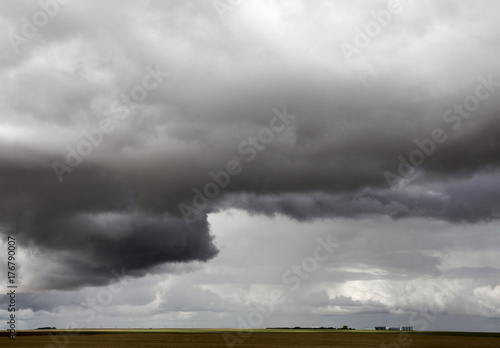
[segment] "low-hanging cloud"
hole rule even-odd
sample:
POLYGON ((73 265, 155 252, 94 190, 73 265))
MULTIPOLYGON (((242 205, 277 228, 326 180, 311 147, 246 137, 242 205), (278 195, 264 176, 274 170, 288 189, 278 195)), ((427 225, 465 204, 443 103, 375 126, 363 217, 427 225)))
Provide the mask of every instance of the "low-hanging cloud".
MULTIPOLYGON (((356 28, 371 19, 369 12, 386 8, 386 2, 372 2, 364 16, 351 5, 325 2, 311 6, 303 0, 291 4, 244 2, 232 12, 227 22, 221 22, 211 4, 192 1, 145 4, 89 1, 67 3, 34 38, 14 49, 6 38, 0 45, 2 86, 0 138, 0 232, 19 236, 19 244, 53 253, 74 277, 59 278, 47 276, 39 288, 67 288, 105 284, 110 269, 126 268, 138 276, 163 263, 206 261, 218 255, 206 214, 221 209, 236 207, 260 214, 283 214, 298 220, 385 214, 394 218, 417 217, 472 223, 500 218, 498 174, 500 162, 500 108, 498 104, 500 73, 494 52, 500 45, 493 2, 447 7, 429 2, 416 6, 410 2, 364 50, 347 62, 338 44, 352 38, 356 28), (212 173, 224 170, 229 160, 239 161, 242 169, 200 215, 200 219, 187 225, 178 209, 180 203, 192 205, 195 188, 202 192, 212 173), (97 128, 103 119, 114 119, 114 127, 78 166, 65 174, 61 183, 51 165, 55 161, 65 162, 69 147, 75 151, 84 131, 97 128), (238 144, 268 126, 274 110, 285 108, 297 117, 249 162, 238 151, 238 144), (389 186, 385 172, 398 173, 398 168, 425 139, 431 139, 437 127, 447 136, 415 171, 419 174, 411 181, 389 186), (113 104, 142 82, 147 67, 160 66, 171 74, 140 103, 131 106, 129 116, 117 119, 113 104), (453 107, 464 104, 484 80, 481 95, 490 94, 466 117, 453 107), (358 14, 348 23, 333 13, 358 14)), ((8 32, 21 33, 25 15, 40 9, 26 1, 1 14, 8 32)))

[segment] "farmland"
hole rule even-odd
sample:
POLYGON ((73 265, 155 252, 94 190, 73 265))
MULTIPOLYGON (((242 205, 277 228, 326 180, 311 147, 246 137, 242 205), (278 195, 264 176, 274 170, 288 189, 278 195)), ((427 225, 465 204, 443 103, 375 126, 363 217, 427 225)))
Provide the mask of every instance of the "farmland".
POLYGON ((196 347, 228 347, 226 341, 230 342, 229 347, 275 348, 288 347, 337 347, 341 348, 356 347, 433 347, 437 348, 450 347, 474 347, 495 348, 500 347, 500 333, 432 332, 389 332, 354 330, 345 331, 341 330, 288 330, 270 329, 248 330, 223 329, 87 329, 78 331, 62 330, 34 330, 18 331, 16 340, 8 339, 5 331, 0 338, 0 347, 45 347, 50 348, 103 347, 142 347, 146 348, 161 347, 177 347, 181 348, 196 347))

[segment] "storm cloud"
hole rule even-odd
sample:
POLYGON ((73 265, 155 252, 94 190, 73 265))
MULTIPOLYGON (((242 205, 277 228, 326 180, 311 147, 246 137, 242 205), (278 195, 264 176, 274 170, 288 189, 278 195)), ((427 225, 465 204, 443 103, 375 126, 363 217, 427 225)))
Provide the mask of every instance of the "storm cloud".
MULTIPOLYGON (((0 234, 15 236, 21 248, 40 254, 52 266, 27 276, 30 290, 76 290, 113 283, 112 270, 138 278, 178 272, 174 268, 215 261, 221 251, 209 222, 210 215, 238 209, 255 216, 284 217, 303 223, 334 219, 375 219, 439 221, 457 226, 482 226, 500 219, 500 70, 497 62, 500 45, 497 2, 388 2, 295 1, 287 2, 241 1, 221 8, 203 1, 72 1, 67 3, 55 1, 0 3, 3 36, 0 43, 0 119, 0 234), (376 35, 368 29, 381 15, 385 18, 376 35), (39 13, 48 13, 43 24, 39 13)), ((370 260, 382 269, 419 259, 422 273, 439 275, 439 258, 408 250, 404 257, 391 260, 370 260)), ((343 292, 336 294, 318 293, 310 306, 366 306, 343 292)), ((192 295, 216 303, 215 308, 223 308, 223 300, 198 289, 192 295)), ((42 307, 39 298, 30 294, 36 310, 42 307)), ((391 304, 369 303, 389 311, 391 304)))

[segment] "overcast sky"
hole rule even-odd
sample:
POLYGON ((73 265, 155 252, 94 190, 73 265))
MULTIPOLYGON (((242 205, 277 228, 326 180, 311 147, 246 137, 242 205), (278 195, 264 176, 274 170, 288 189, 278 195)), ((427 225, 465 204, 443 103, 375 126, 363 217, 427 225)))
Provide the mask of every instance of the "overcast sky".
MULTIPOLYGON (((44 1, 0 1, 0 208, 1 258, 7 259, 7 235, 17 238, 17 329, 42 326, 73 327, 188 327, 346 326, 361 327, 412 325, 416 329, 479 331, 500 331, 500 66, 500 3, 496 1, 184 1, 44 1)), ((0 318, 7 319, 8 296, 0 296, 0 318)), ((7 267, 1 268, 2 279, 7 277, 7 267)))

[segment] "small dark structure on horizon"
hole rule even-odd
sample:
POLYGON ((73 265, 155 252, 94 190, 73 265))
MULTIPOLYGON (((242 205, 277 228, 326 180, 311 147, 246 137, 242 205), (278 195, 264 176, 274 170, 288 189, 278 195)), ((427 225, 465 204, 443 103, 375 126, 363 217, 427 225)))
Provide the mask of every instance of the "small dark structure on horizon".
POLYGON ((40 327, 35 330, 53 330, 57 328, 55 327, 40 327))

